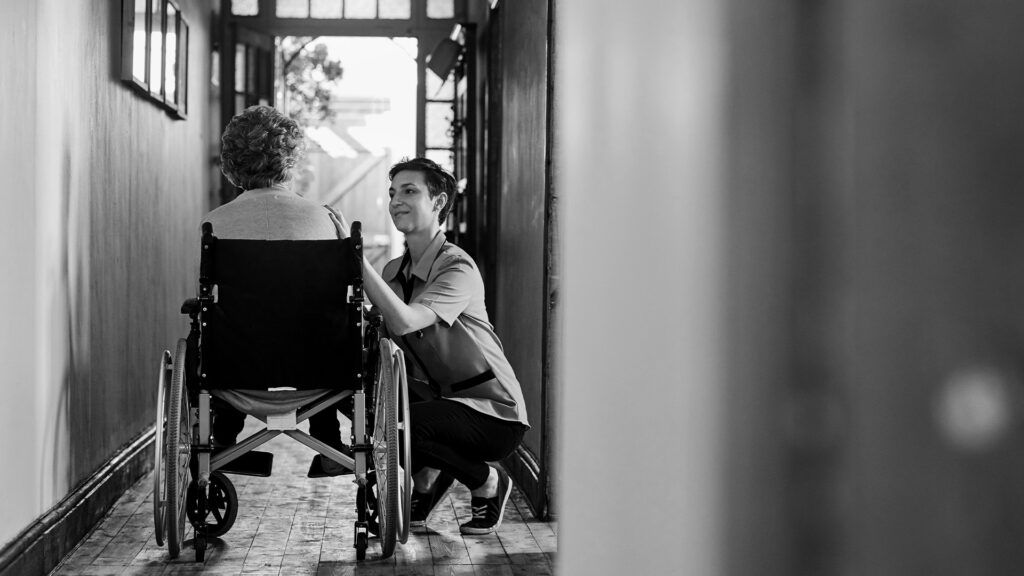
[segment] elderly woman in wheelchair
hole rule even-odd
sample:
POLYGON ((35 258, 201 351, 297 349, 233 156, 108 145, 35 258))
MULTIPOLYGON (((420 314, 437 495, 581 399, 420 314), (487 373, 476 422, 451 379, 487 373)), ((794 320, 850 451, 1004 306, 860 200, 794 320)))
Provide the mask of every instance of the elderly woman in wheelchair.
POLYGON ((206 215, 202 227, 198 297, 187 300, 181 310, 191 318, 188 337, 179 340, 173 355, 165 350, 160 366, 154 483, 154 518, 158 545, 166 541, 172 558, 178 555, 183 544, 186 516, 193 527, 196 559, 202 561, 208 541, 229 531, 237 515, 237 495, 225 472, 261 475, 271 474, 273 455, 254 449, 283 433, 318 452, 308 475, 322 477, 354 472, 357 489, 354 540, 358 559, 364 558, 370 533, 380 535, 383 556, 392 555, 396 541, 405 542, 408 534, 411 486, 407 433, 408 409, 403 352, 389 340, 378 338, 378 322, 364 322, 361 236, 358 221, 341 235, 326 210, 288 190, 289 176, 303 150, 303 136, 296 123, 268 107, 251 107, 232 119, 222 138, 222 171, 242 192, 238 198, 206 215), (247 414, 264 421, 266 428, 238 442, 236 438, 247 414), (351 419, 351 447, 341 442, 337 414, 339 405, 351 419), (310 435, 297 428, 303 420, 310 420, 310 435))

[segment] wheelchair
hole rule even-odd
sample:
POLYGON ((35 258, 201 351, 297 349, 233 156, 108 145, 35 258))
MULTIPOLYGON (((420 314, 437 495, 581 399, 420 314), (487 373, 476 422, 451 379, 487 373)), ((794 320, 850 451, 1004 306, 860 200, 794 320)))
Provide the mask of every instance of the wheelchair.
POLYGON ((409 449, 408 387, 402 350, 380 335, 380 318, 368 315, 363 307, 361 225, 354 221, 350 238, 342 240, 284 241, 217 239, 210 223, 203 223, 198 297, 187 299, 180 310, 190 318, 189 336, 178 340, 174 353, 163 351, 158 382, 153 509, 156 542, 176 558, 184 546, 186 518, 194 530, 195 561, 203 562, 209 541, 226 533, 233 526, 238 510, 238 495, 226 472, 271 476, 273 454, 254 449, 283 433, 353 472, 357 489, 353 542, 358 560, 365 560, 370 535, 380 536, 382 557, 389 557, 408 537, 412 486, 409 449), (215 446, 212 434, 213 396, 264 422, 266 427, 228 447, 215 446), (298 429, 297 424, 322 411, 339 408, 351 419, 351 457, 298 429))

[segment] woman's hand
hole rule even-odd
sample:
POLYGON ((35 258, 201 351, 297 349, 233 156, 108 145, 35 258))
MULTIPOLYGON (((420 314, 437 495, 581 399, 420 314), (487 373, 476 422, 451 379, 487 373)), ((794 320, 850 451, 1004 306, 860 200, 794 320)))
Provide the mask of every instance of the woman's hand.
POLYGON ((329 208, 329 215, 339 232, 339 238, 344 239, 348 238, 350 235, 350 227, 343 214, 333 208, 329 208))

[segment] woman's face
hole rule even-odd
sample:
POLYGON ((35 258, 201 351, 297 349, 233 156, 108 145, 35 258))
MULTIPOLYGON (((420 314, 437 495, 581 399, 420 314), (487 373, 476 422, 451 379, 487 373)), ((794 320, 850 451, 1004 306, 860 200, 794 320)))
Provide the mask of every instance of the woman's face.
POLYGON ((407 170, 398 173, 392 180, 389 192, 390 199, 389 211, 397 229, 405 234, 418 231, 430 230, 437 221, 438 215, 437 202, 443 202, 443 194, 433 199, 429 198, 429 191, 423 174, 418 171, 407 170))

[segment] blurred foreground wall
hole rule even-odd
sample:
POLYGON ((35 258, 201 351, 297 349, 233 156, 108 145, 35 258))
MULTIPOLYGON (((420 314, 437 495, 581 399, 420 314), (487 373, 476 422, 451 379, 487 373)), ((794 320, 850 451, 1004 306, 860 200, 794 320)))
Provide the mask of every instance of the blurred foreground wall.
POLYGON ((939 3, 869 1, 834 6, 819 17, 838 40, 828 64, 843 73, 826 79, 831 112, 822 114, 824 146, 833 153, 827 212, 830 265, 830 366, 843 409, 837 467, 839 563, 846 573, 893 575, 913 573, 992 575, 1016 573, 1024 561, 1024 439, 1024 380, 1024 162, 1024 99, 1023 5, 1014 2, 961 0, 939 3))
POLYGON ((721 547, 725 500, 722 471, 726 350, 723 329, 724 315, 725 165, 725 4, 712 0, 620 2, 556 2, 556 144, 560 169, 559 190, 564 237, 562 394, 561 399, 558 574, 722 574, 721 547))
POLYGON ((1016 573, 1024 562, 1024 379, 1024 102, 1023 6, 994 0, 935 3, 905 0, 750 3, 691 0, 672 2, 563 2, 557 4, 561 180, 565 242, 565 347, 562 403, 560 569, 562 574, 811 575, 999 575, 1016 573))

